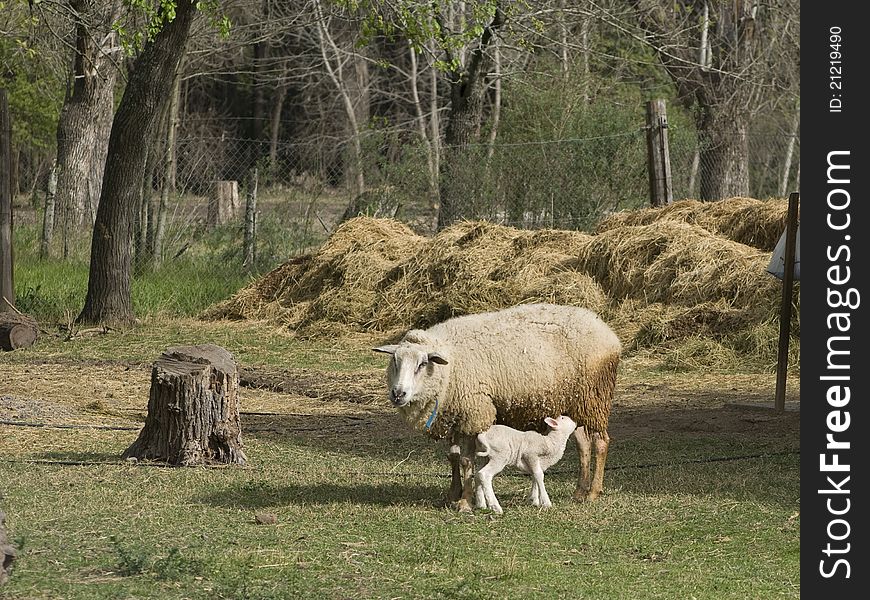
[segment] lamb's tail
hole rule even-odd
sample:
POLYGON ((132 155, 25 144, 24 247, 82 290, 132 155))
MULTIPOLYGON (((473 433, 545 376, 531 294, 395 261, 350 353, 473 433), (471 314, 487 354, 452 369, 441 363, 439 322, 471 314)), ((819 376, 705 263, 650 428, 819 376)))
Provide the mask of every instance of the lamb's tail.
POLYGON ((476 457, 485 457, 489 456, 490 448, 481 434, 476 437, 476 457))

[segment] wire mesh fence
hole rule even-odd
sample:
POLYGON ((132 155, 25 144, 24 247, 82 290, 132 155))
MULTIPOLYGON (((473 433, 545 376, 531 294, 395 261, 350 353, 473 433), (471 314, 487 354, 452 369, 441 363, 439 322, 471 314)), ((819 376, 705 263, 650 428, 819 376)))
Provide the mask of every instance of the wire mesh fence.
MULTIPOLYGON (((260 189, 292 187, 313 195, 328 195, 333 201, 353 206, 356 213, 390 216, 420 224, 434 222, 439 196, 449 189, 457 218, 483 219, 523 228, 589 229, 603 214, 649 205, 649 182, 645 126, 609 135, 532 142, 472 144, 453 154, 443 147, 439 151, 415 138, 377 134, 361 136, 358 155, 349 141, 276 142, 227 137, 188 136, 178 139, 175 186, 178 193, 209 196, 219 180, 239 180, 244 188, 254 167, 259 171, 260 189), (444 162, 452 155, 449 186, 444 186, 444 162)), ((762 199, 786 194, 799 186, 799 137, 748 131, 740 151, 749 157, 737 171, 748 179, 743 194, 762 199)), ((701 197, 702 178, 716 167, 703 162, 717 159, 716 153, 705 150, 708 143, 690 128, 670 128, 670 154, 673 200, 701 197)), ((163 173, 156 174, 154 188, 163 185, 163 173)))

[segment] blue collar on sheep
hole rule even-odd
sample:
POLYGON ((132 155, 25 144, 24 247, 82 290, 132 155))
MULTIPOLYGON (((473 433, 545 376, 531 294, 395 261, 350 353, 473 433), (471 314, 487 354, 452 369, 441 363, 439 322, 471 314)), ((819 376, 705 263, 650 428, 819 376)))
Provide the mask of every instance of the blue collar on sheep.
POLYGON ((436 417, 439 401, 436 397, 435 405, 432 412, 426 422, 425 425, 426 430, 430 430, 433 423, 436 417))

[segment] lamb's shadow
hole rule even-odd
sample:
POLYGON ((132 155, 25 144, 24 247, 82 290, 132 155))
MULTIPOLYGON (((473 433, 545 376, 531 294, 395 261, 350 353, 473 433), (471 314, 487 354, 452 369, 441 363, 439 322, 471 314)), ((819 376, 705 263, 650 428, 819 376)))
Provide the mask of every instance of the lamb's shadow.
POLYGON ((378 506, 439 505, 447 485, 402 483, 369 484, 365 483, 342 484, 328 483, 277 485, 268 482, 258 481, 231 485, 224 489, 195 498, 197 502, 216 507, 255 510, 259 510, 289 505, 320 505, 336 503, 361 504, 378 506))

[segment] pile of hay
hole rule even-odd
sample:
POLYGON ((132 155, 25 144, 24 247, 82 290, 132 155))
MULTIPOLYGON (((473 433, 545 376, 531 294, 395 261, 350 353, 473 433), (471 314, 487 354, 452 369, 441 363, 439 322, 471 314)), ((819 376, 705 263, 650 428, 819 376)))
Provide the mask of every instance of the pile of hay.
MULTIPOLYGON (((551 302, 592 308, 611 324, 628 350, 668 347, 678 348, 693 360, 716 362, 718 353, 752 356, 775 364, 781 283, 766 272, 772 248, 781 233, 785 203, 734 198, 734 206, 726 211, 725 203, 678 202, 661 209, 649 209, 610 216, 594 234, 557 230, 522 230, 485 222, 462 222, 425 239, 395 220, 359 217, 343 223, 317 253, 292 259, 202 315, 209 319, 260 319, 278 323, 304 335, 324 335, 352 331, 396 333, 415 327, 426 327, 446 318, 531 302, 551 302)), ((796 309, 792 331, 799 337, 799 313, 796 309)))
POLYGON ((346 222, 339 227, 316 254, 297 257, 278 267, 227 300, 208 309, 201 317, 208 320, 221 319, 268 320, 295 329, 330 323, 340 324, 344 328, 368 328, 372 322, 377 285, 395 266, 413 256, 426 240, 395 220, 360 217, 346 222))
POLYGON ((425 327, 450 317, 506 307, 521 303, 546 302, 587 306, 598 311, 606 305, 607 297, 592 277, 573 268, 578 252, 593 238, 581 232, 547 230, 529 231, 482 222, 464 222, 445 229, 420 248, 419 252, 409 260, 396 267, 379 286, 377 319, 374 323, 378 329, 387 331, 396 328, 425 327))
POLYGON ((680 222, 697 225, 719 236, 756 248, 771 252, 785 228, 788 204, 787 199, 771 199, 764 201, 750 198, 737 197, 714 202, 703 202, 695 200, 680 200, 659 208, 650 208, 616 213, 602 220, 596 228, 596 233, 631 225, 645 225, 667 221, 680 222))

